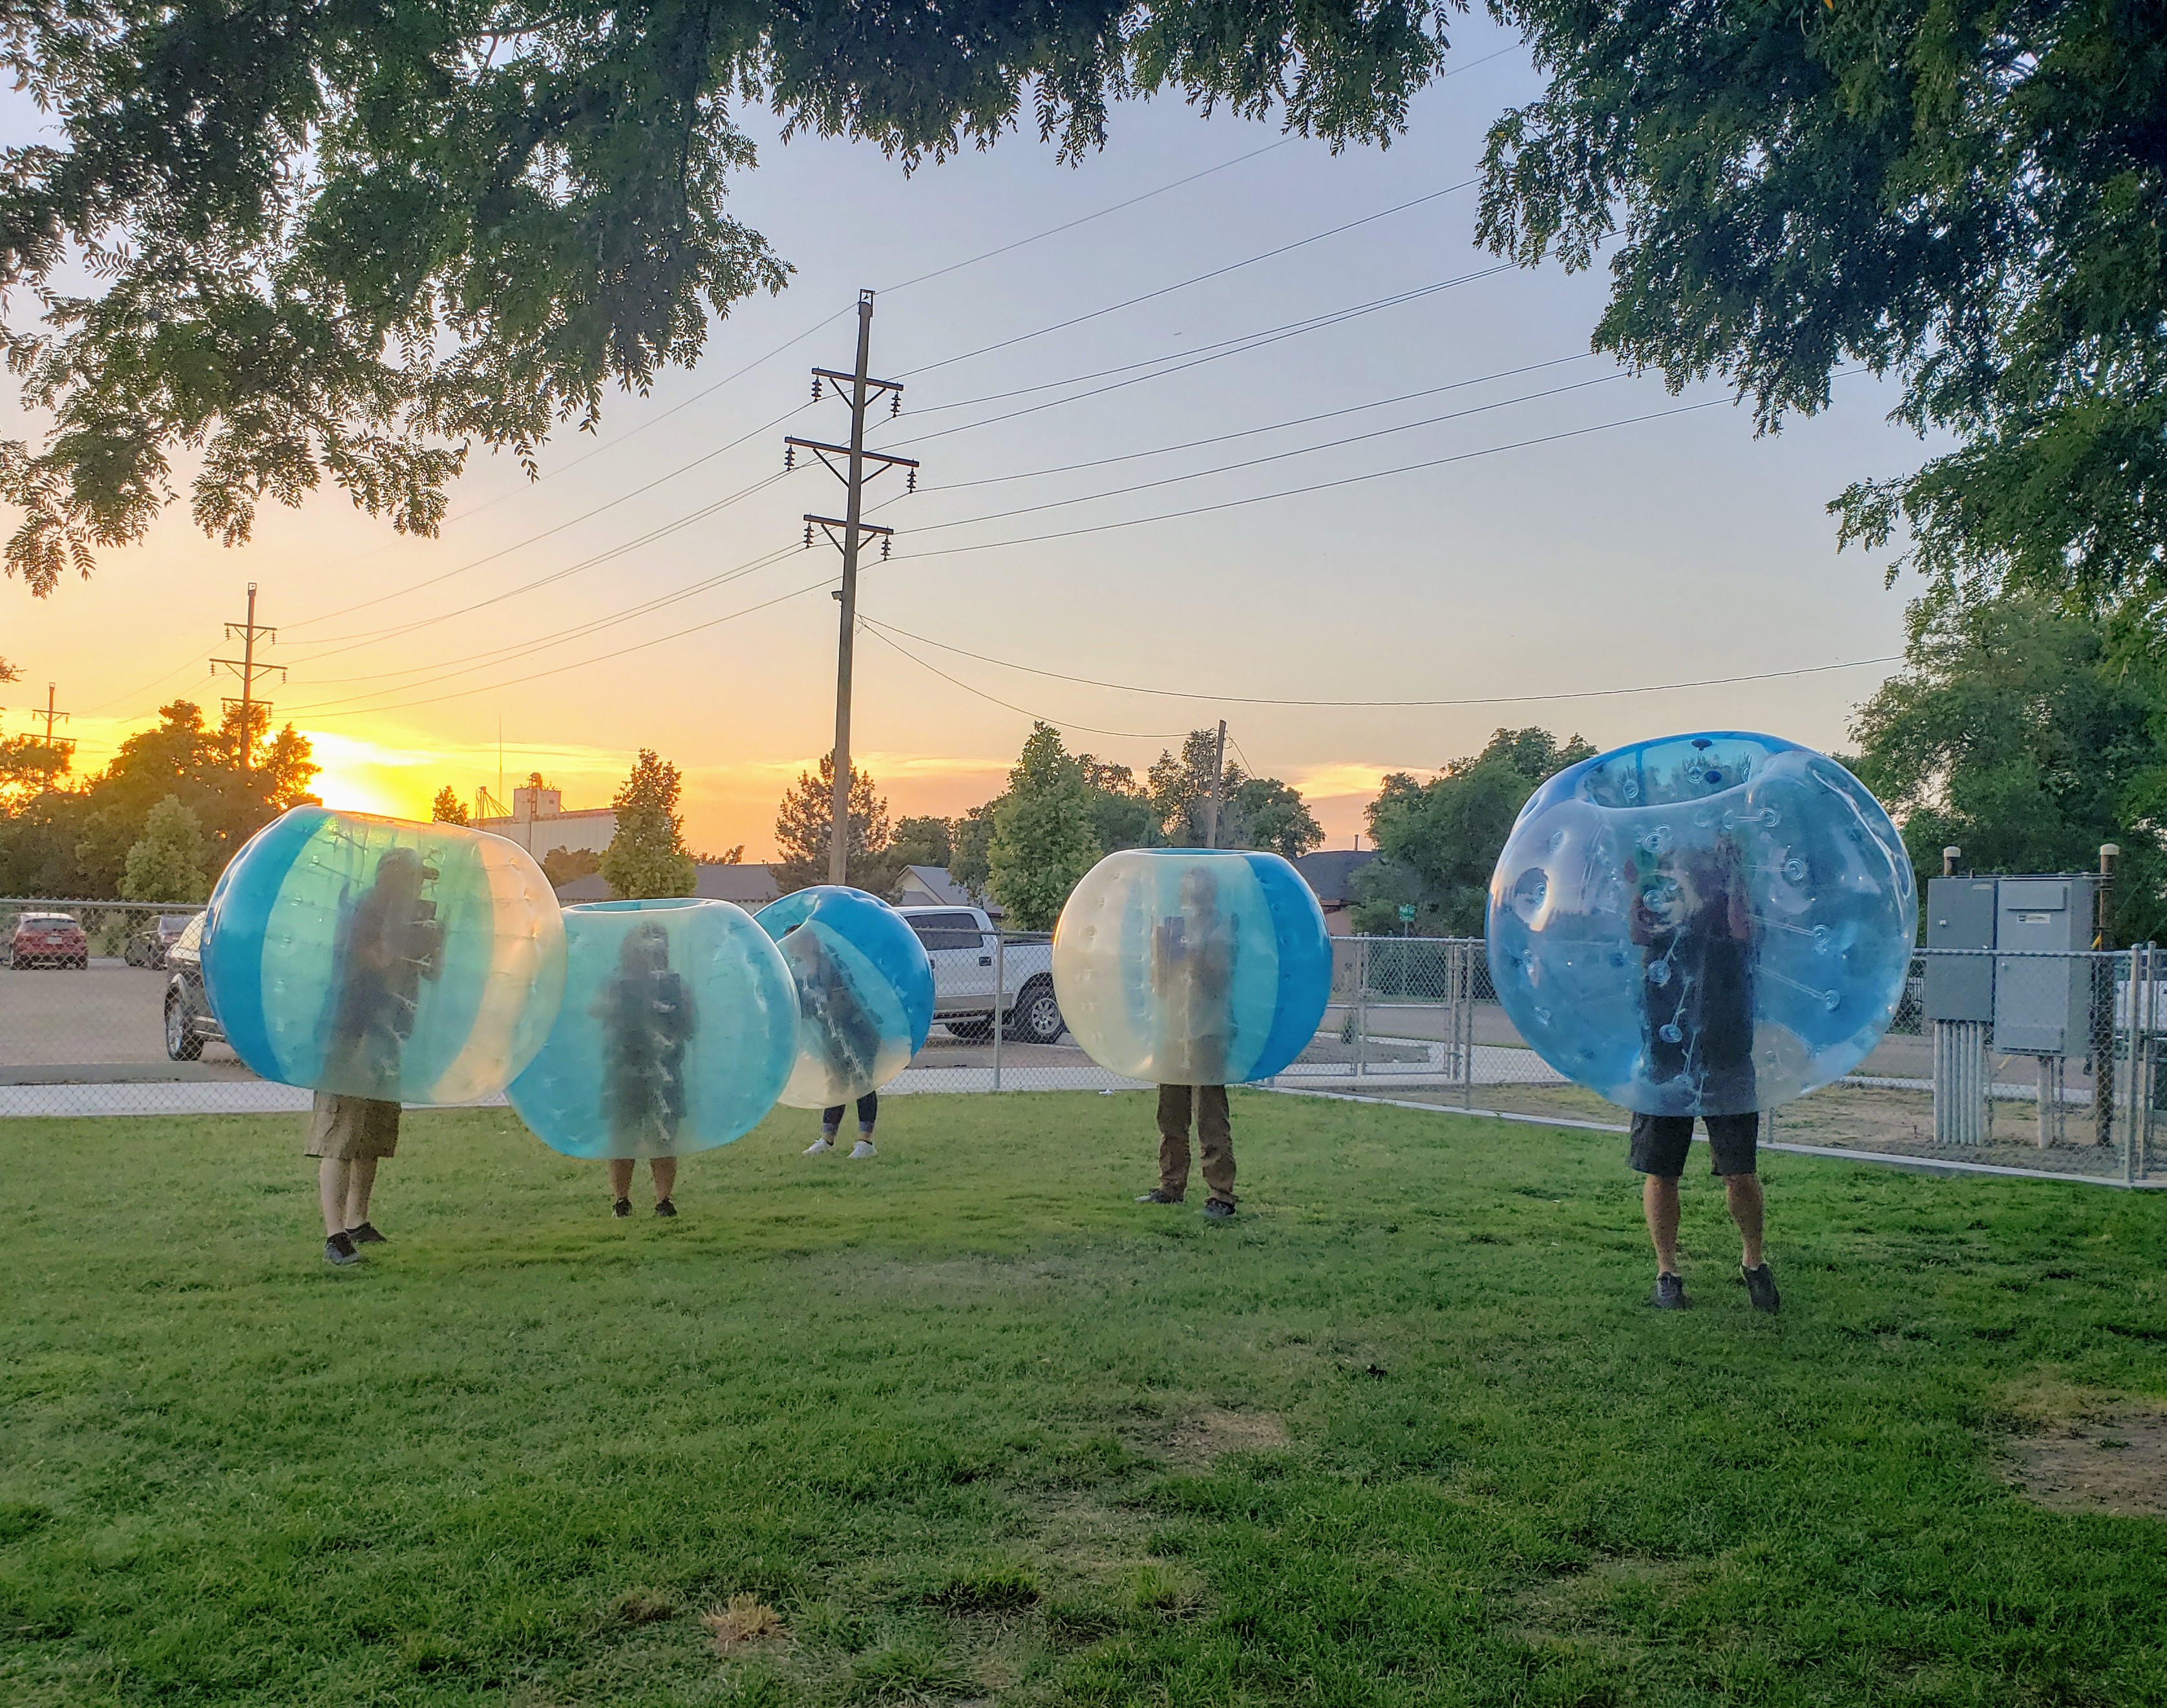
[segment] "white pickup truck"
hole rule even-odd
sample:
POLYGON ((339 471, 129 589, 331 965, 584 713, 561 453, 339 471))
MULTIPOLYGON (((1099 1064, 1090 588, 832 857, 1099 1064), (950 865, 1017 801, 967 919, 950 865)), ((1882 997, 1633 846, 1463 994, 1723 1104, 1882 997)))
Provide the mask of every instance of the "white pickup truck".
POLYGON ((990 1037, 996 1007, 1005 1017, 1005 1037, 1046 1045, 1058 1041, 1065 1029, 1052 980, 1050 941, 1011 942, 997 954, 997 935, 987 914, 981 909, 925 906, 898 909, 928 951, 935 980, 935 1017, 954 1037, 975 1042, 990 1037), (1002 988, 996 993, 996 966, 1002 988))

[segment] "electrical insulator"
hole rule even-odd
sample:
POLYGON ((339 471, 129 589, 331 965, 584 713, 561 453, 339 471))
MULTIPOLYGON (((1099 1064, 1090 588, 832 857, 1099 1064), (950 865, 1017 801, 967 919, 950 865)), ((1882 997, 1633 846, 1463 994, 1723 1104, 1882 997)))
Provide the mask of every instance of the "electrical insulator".
POLYGON ((794 446, 786 444, 785 468, 787 472, 794 468, 794 446))
POLYGON ((819 376, 815 375, 812 383, 812 400, 817 402, 820 400, 822 394, 822 381, 819 376))
POLYGON ((914 468, 908 471, 906 492, 914 493, 917 472, 914 468))
POLYGON ((804 533, 804 547, 809 549, 813 543, 813 525, 808 521, 806 526, 804 533))
POLYGON ((886 562, 890 557, 891 537, 883 536, 882 539, 882 559, 886 562))
POLYGON ((891 393, 891 420, 899 415, 900 403, 900 390, 891 393))

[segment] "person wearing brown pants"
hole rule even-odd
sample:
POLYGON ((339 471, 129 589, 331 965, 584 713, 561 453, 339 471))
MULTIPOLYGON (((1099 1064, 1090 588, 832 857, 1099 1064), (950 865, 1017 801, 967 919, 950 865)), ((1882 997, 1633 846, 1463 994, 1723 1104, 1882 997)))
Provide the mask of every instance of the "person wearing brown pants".
POLYGON ((1158 1121, 1161 1139, 1159 1158, 1162 1182, 1157 1189, 1139 1196, 1137 1203, 1175 1204, 1184 1201, 1191 1162, 1189 1133, 1193 1106, 1203 1173, 1208 1193, 1205 1215, 1218 1220, 1235 1214, 1235 1166, 1227 1097, 1224 1085, 1161 1085, 1158 1089, 1158 1121))

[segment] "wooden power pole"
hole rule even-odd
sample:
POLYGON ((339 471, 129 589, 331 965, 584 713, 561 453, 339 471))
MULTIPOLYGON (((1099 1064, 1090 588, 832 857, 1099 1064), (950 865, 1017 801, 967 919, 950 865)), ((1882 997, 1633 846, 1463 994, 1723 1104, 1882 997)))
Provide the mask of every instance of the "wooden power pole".
POLYGON ((874 292, 862 289, 857 304, 858 327, 855 371, 850 373, 813 368, 813 399, 820 400, 824 383, 850 403, 850 441, 845 445, 787 436, 786 468, 792 468, 797 450, 809 451, 845 484, 846 500, 842 518, 806 513, 805 544, 809 549, 818 526, 841 552, 842 584, 834 595, 840 603, 829 881, 840 886, 847 881, 853 656, 859 557, 861 542, 867 535, 880 537, 882 558, 887 557, 893 530, 863 521, 863 495, 868 463, 876 475, 894 467, 909 471, 909 489, 914 491, 917 461, 865 449, 868 405, 884 393, 891 399, 891 415, 899 410, 901 383, 869 377, 870 339, 874 292))
POLYGON ((237 767, 244 775, 249 770, 256 709, 261 706, 268 717, 269 708, 255 693, 256 677, 276 671, 282 681, 287 674, 283 666, 258 664, 254 655, 258 638, 275 643, 276 629, 259 626, 256 621, 257 583, 247 584, 246 617, 244 622, 225 624, 225 637, 243 639, 241 658, 212 658, 214 672, 221 666, 232 671, 241 681, 241 693, 238 701, 224 701, 225 710, 240 710, 237 767))
POLYGON ((1211 788, 1206 801, 1205 847, 1216 849, 1223 791, 1224 758, 1227 738, 1227 723, 1222 718, 1218 722, 1214 752, 1214 763, 1211 788))

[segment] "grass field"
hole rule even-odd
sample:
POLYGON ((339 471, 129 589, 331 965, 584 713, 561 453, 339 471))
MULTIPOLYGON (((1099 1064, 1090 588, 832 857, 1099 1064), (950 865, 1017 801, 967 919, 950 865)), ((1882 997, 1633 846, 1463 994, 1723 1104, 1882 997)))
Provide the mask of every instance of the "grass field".
POLYGON ((1767 1164, 1781 1318, 1753 1315, 1698 1152, 1686 1198, 1690 1314, 1653 1314, 1636 1194, 1616 1139, 1255 1093, 1236 1100, 1244 1210, 1232 1225, 1131 1204, 1153 1145, 1142 1097, 1052 1094, 892 1099, 875 1164, 800 1158, 810 1118, 797 1114, 686 1166, 676 1223, 608 1219, 599 1168, 553 1157, 501 1112, 413 1116, 375 1214, 394 1241, 355 1271, 323 1266, 298 1118, 0 1123, 0 1699, 13 1708, 103 1704, 820 1704, 956 1701, 1196 1704, 2126 1704, 2167 1700, 2167 1530, 2155 1519, 2048 1510, 2009 1486, 2005 1457, 2025 1430, 2167 1397, 2167 1201, 2075 1186, 1933 1178, 1778 1155, 1767 1164), (721 1648, 701 1615, 740 1599, 721 1648))

